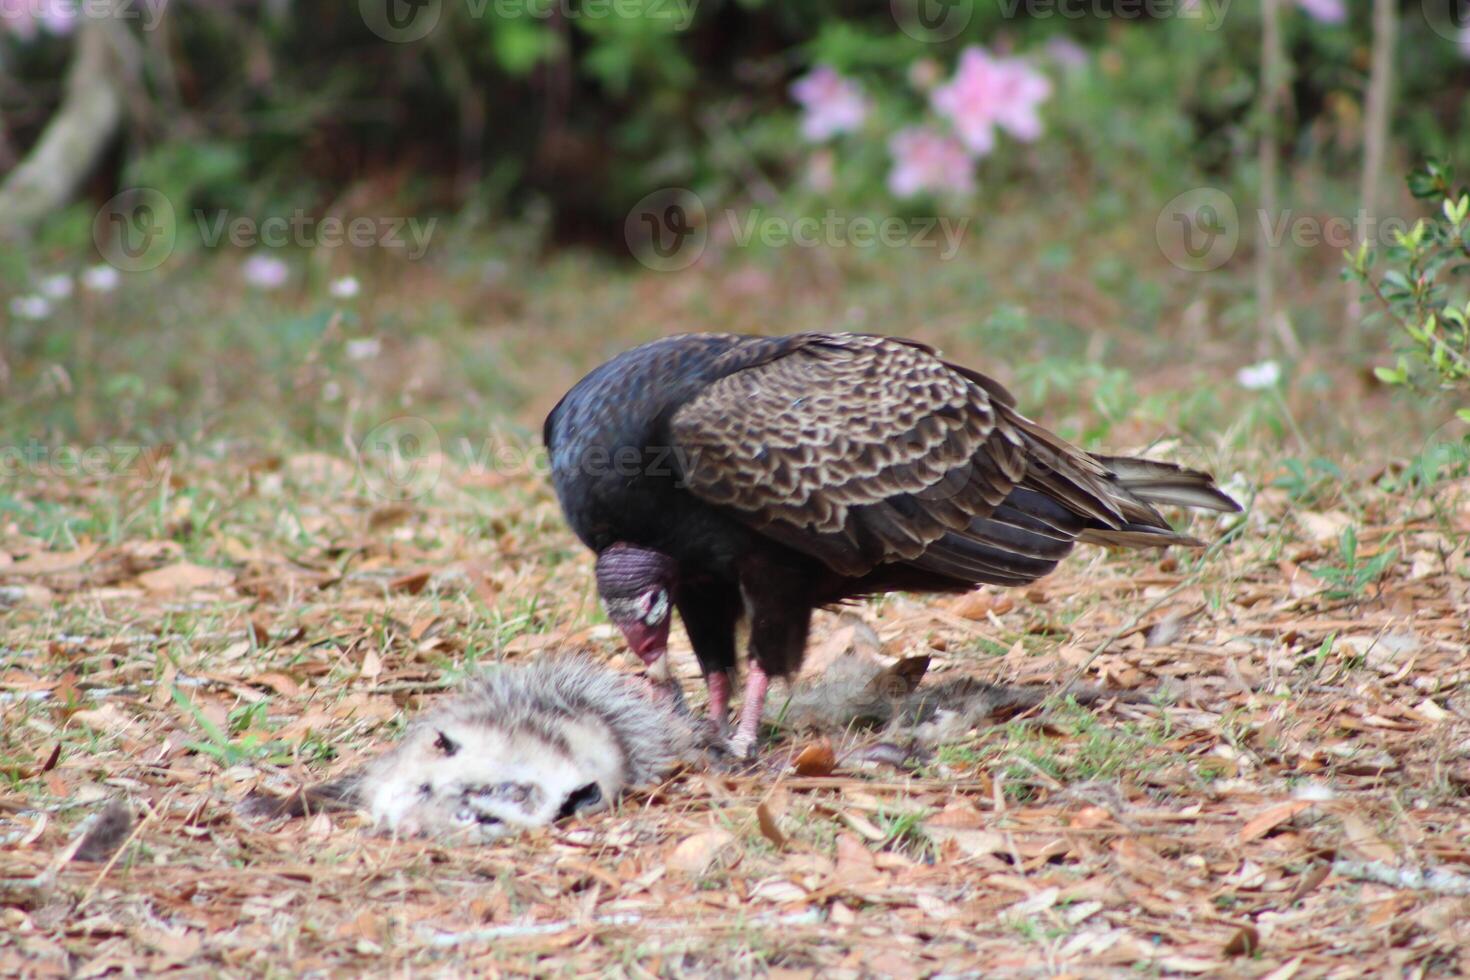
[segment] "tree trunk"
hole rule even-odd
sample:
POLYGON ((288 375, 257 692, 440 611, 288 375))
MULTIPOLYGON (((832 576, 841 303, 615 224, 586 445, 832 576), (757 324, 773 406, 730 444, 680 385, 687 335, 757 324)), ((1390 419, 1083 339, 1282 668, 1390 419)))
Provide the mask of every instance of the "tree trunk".
MULTIPOLYGON (((1372 243, 1376 244, 1378 195, 1388 146, 1393 90, 1393 74, 1397 29, 1397 13, 1395 0, 1375 0, 1373 14, 1373 37, 1370 74, 1365 102, 1364 153, 1360 187, 1361 227, 1372 243)), ((1356 325, 1343 333, 1361 344, 1362 309, 1358 282, 1348 282, 1347 313, 1348 323, 1356 325)))
POLYGON ((1260 132, 1258 154, 1259 205, 1262 217, 1259 222, 1256 280, 1256 295, 1258 318, 1258 354, 1263 357, 1270 353, 1272 336, 1276 331, 1275 285, 1276 255, 1266 230, 1276 219, 1278 207, 1279 153, 1278 127, 1280 123, 1282 94, 1285 84, 1285 58, 1280 35, 1280 0, 1262 0, 1261 91, 1259 105, 1260 132))
POLYGON ((123 101, 106 19, 88 18, 81 23, 66 81, 64 99, 32 150, 0 186, 0 238, 27 238, 39 222, 69 201, 118 130, 123 120, 123 101))

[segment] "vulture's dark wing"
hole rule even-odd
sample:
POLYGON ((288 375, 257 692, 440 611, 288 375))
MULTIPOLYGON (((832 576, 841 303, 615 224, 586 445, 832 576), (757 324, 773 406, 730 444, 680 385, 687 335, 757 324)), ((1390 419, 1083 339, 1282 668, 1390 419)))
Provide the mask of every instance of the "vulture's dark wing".
POLYGON ((1049 570, 1090 522, 1116 528, 1126 522, 1107 496, 1106 469, 1053 436, 1038 442, 1031 425, 1006 406, 1009 397, 998 384, 947 364, 921 344, 876 336, 811 334, 796 339, 778 356, 727 374, 680 407, 670 419, 671 433, 685 463, 686 486, 704 501, 727 508, 774 539, 820 559, 842 575, 861 576, 880 564, 902 561, 967 581, 1029 581, 1049 570), (995 512, 1022 483, 1037 486, 1039 493, 995 512))

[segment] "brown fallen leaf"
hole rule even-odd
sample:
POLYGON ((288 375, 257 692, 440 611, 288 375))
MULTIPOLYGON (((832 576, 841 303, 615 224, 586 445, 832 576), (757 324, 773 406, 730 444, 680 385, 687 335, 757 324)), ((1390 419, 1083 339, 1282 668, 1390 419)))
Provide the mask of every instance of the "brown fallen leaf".
POLYGON ((1258 930, 1250 925, 1242 925, 1225 945, 1222 952, 1227 956, 1251 956, 1260 948, 1260 936, 1258 930))
POLYGON ((155 593, 166 593, 190 591, 198 589, 223 589, 234 582, 234 574, 226 569, 198 565, 190 562, 178 562, 139 575, 136 580, 147 591, 155 593))
POLYGON ((1342 813, 1341 818, 1342 826, 1348 843, 1353 849, 1369 859, 1392 864, 1397 863, 1397 855, 1393 848, 1380 837, 1365 821, 1352 813, 1342 813))
POLYGON ((253 617, 248 624, 248 631, 251 638, 257 648, 264 649, 270 645, 270 637, 269 628, 263 620, 253 617))
POLYGON ((1331 864, 1326 862, 1319 862, 1310 868, 1303 874, 1284 907, 1290 907, 1320 886, 1323 881, 1328 877, 1331 871, 1331 864))
POLYGON ((1266 811, 1246 823, 1239 832, 1238 839, 1240 843, 1245 843, 1261 838, 1280 825, 1313 805, 1312 801, 1297 800, 1281 804, 1266 811))
POLYGON ((300 695, 301 691, 300 683, 288 675, 280 672, 273 671, 254 675, 248 678, 249 683, 263 685, 270 688, 277 693, 286 697, 294 698, 300 695))
POLYGON ((959 597, 950 604, 950 610, 955 614, 968 620, 975 621, 985 620, 995 604, 995 597, 984 590, 977 590, 959 597))
POLYGON ((806 745, 792 762, 798 775, 808 777, 829 776, 836 768, 836 758, 831 742, 825 740, 806 745))
POLYGON ((777 820, 765 802, 761 802, 756 808, 756 815, 761 833, 779 850, 784 848, 786 844, 786 837, 780 830, 777 820))
POLYGON ((7 576, 46 575, 75 570, 79 568, 96 555, 100 548, 99 544, 87 544, 73 550, 64 552, 41 552, 29 555, 24 559, 12 563, 5 570, 7 576))
POLYGON ((390 581, 390 588, 395 591, 404 592, 410 595, 417 595, 422 592, 432 576, 432 572, 428 570, 421 570, 400 576, 390 581))
POLYGON ((394 527, 402 523, 414 514, 413 508, 401 505, 391 505, 376 509, 370 515, 368 525, 370 531, 379 531, 394 527))
POLYGON ((726 851, 734 841, 734 835, 720 828, 696 834, 684 840, 669 853, 666 863, 670 869, 692 875, 702 875, 718 861, 727 856, 726 851))
POLYGON ((375 649, 369 648, 364 655, 361 671, 361 676, 368 679, 373 679, 381 675, 383 668, 382 658, 375 649))
POLYGON ((838 836, 836 844, 836 869, 833 876, 844 885, 851 886, 875 881, 881 878, 882 874, 878 869, 872 851, 853 835, 844 833, 838 836))

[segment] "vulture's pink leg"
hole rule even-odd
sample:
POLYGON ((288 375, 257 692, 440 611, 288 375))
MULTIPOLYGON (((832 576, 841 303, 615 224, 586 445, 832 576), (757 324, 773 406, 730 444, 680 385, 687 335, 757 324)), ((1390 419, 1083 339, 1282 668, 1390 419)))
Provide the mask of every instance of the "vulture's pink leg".
POLYGON ((769 682, 769 678, 756 662, 750 661, 739 723, 730 744, 731 752, 738 757, 747 758, 754 756, 769 682))

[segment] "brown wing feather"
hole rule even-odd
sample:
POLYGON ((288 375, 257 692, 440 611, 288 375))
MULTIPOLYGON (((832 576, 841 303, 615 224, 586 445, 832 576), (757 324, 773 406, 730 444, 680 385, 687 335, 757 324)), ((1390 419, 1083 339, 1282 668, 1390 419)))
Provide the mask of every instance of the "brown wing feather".
POLYGON ((673 413, 669 428, 685 462, 685 485, 698 497, 731 510, 770 537, 820 560, 839 573, 856 579, 892 562, 962 583, 1021 584, 1047 574, 1077 541, 1128 546, 1200 543, 1173 531, 1154 503, 1222 510, 1239 509, 1206 474, 1153 460, 1092 456, 1019 414, 1005 388, 976 371, 945 362, 929 347, 902 339, 850 334, 804 334, 729 351, 734 363, 714 372, 717 379, 673 413))
POLYGON ((774 359, 735 372, 713 383, 673 414, 670 428, 686 462, 686 486, 703 500, 732 509, 783 542, 814 555, 845 575, 863 574, 879 563, 918 558, 936 541, 996 508, 1028 472, 1022 438, 1001 416, 989 392, 918 344, 875 336, 811 334, 774 359))

